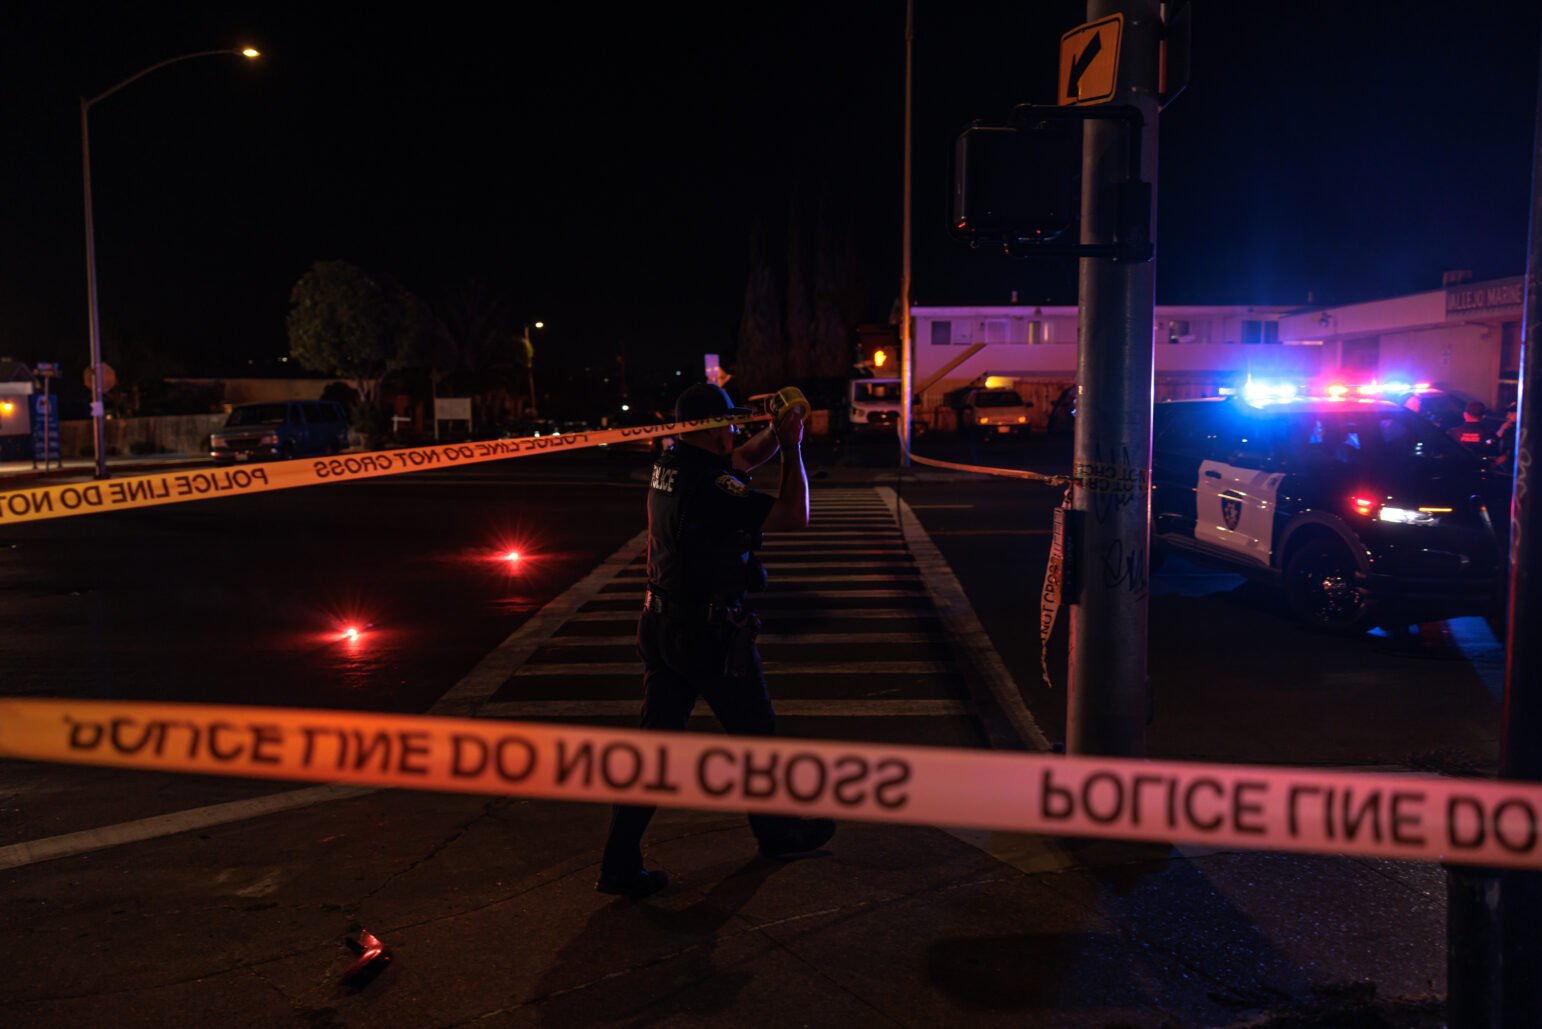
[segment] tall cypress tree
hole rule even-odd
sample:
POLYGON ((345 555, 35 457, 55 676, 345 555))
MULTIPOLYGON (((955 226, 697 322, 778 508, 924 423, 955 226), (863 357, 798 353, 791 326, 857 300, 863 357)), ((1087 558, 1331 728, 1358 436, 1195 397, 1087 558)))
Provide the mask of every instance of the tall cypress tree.
POLYGON ((776 388, 788 381, 781 297, 761 221, 757 218, 752 224, 750 234, 749 270, 740 327, 735 372, 747 391, 756 392, 776 388))
POLYGON ((789 213, 787 226, 786 327, 787 375, 790 380, 798 381, 811 376, 814 333, 814 287, 811 279, 812 247, 808 207, 802 187, 795 187, 789 201, 789 213))

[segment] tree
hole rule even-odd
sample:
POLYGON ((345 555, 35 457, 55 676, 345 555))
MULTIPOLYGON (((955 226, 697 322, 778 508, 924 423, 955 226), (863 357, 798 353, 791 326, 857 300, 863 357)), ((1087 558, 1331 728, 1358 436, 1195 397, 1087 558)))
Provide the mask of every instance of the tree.
POLYGON ((533 345, 521 331, 505 296, 496 292, 482 280, 474 279, 463 284, 448 298, 443 307, 446 330, 460 357, 461 383, 466 391, 479 397, 479 419, 484 422, 495 422, 510 416, 522 403, 517 397, 529 394, 533 407, 532 373, 533 345))
POLYGON ((373 403, 378 379, 398 361, 402 346, 402 315, 399 305, 362 269, 341 260, 317 261, 297 282, 291 292, 287 326, 291 357, 304 368, 349 379, 367 407, 373 403))
POLYGON ((806 379, 811 374, 814 332, 814 286, 811 280, 812 249, 808 221, 808 204, 800 187, 795 189, 789 201, 786 289, 786 377, 793 382, 806 379))
POLYGON ((750 228, 750 266, 739 333, 736 371, 746 387, 754 391, 777 388, 788 380, 778 285, 767 250, 762 223, 757 219, 750 228))
POLYGON ((829 207, 822 196, 815 231, 815 279, 813 291, 813 324, 810 343, 810 374, 815 377, 835 378, 849 376, 852 370, 851 341, 853 330, 860 319, 865 291, 859 263, 856 259, 854 230, 848 221, 846 230, 839 236, 831 225, 829 207))

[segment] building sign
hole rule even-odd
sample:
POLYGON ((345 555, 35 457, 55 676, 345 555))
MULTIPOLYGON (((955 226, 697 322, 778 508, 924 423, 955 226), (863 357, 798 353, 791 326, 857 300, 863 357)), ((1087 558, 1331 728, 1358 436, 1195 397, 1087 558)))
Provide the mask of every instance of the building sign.
POLYGON ((34 461, 55 462, 62 460, 59 411, 57 398, 35 393, 28 397, 30 412, 34 461))
POLYGON ((1520 314, 1523 307, 1525 298, 1525 276, 1518 277, 1486 283, 1460 285, 1447 288, 1445 292, 1445 308, 1447 316, 1462 314, 1520 314))
POLYGON ((437 421, 464 421, 470 423, 472 419, 471 398, 437 397, 434 399, 435 417, 437 421))

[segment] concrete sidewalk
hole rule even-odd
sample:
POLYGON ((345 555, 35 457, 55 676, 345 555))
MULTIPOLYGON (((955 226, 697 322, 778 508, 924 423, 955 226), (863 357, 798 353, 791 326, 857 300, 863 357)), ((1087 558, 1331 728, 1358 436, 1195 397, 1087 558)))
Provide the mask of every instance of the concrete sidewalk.
POLYGON ((9 870, 0 875, 1 955, 0 1021, 12 1026, 551 1025, 1435 1026, 1443 1023, 1444 886, 1439 868, 1363 860, 1074 844, 1032 837, 846 822, 826 854, 786 864, 760 858, 740 817, 662 810, 650 834, 649 861, 671 871, 671 888, 639 904, 592 891, 607 813, 601 806, 384 791, 277 815, 9 870), (366 983, 342 982, 355 957, 345 941, 362 926, 392 951, 392 962, 366 983), (282 840, 316 840, 306 853, 286 852, 282 840))

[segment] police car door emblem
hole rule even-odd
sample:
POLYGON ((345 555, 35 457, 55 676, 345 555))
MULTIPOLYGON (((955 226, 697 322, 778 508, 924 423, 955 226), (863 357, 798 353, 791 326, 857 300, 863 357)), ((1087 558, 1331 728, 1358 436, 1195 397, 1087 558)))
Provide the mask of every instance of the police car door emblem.
POLYGON ((1241 500, 1236 498, 1220 496, 1222 517, 1228 530, 1236 530, 1240 521, 1241 507, 1241 500))
POLYGON ((748 492, 745 485, 730 475, 724 474, 717 478, 716 485, 725 492, 737 497, 745 496, 748 492))

